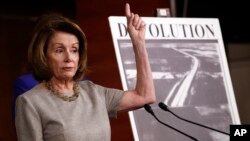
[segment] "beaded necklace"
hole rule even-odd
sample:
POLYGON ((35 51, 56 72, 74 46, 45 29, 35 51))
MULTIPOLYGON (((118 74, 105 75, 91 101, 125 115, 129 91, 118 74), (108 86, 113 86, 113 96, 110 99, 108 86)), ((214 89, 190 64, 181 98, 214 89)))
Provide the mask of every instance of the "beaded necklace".
POLYGON ((79 86, 77 82, 74 82, 73 88, 73 92, 74 92, 72 96, 66 96, 62 93, 61 93, 52 86, 51 81, 49 81, 45 82, 45 83, 48 89, 49 90, 52 92, 50 93, 58 97, 59 98, 63 99, 65 101, 70 102, 76 100, 78 97, 80 92, 79 91, 79 86))

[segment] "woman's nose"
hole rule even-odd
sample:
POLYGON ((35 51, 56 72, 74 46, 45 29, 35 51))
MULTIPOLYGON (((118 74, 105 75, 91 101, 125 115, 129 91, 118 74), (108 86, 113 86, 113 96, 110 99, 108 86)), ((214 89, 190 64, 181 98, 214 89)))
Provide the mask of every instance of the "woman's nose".
POLYGON ((71 62, 72 60, 72 56, 70 52, 68 50, 65 54, 65 62, 71 62))

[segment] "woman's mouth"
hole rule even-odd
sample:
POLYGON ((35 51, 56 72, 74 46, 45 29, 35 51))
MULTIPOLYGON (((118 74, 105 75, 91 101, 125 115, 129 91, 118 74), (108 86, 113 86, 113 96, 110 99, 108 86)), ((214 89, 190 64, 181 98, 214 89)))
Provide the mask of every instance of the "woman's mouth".
POLYGON ((63 67, 63 70, 68 71, 70 71, 74 68, 72 67, 63 67))

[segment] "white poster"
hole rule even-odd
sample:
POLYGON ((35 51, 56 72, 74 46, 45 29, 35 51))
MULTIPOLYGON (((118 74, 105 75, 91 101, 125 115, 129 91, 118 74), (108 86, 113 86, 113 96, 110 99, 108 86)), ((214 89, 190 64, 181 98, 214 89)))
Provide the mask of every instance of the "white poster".
MULTIPOLYGON (((200 141, 224 141, 229 140, 229 136, 215 131, 186 122, 177 118, 170 113, 165 111, 158 107, 158 102, 163 102, 176 114, 183 118, 218 130, 227 133, 230 131, 230 124, 240 124, 240 121, 228 66, 220 27, 218 19, 212 18, 170 18, 142 17, 146 24, 146 46, 149 56, 149 61, 152 69, 152 73, 156 90, 156 95, 157 99, 156 103, 151 105, 156 116, 163 122, 195 138, 200 141)), ((121 78, 124 90, 135 88, 136 76, 136 67, 132 45, 128 34, 126 30, 126 17, 117 17, 111 16, 109 19, 110 26, 121 78)), ((176 131, 161 124, 143 108, 129 112, 129 115, 135 141, 186 141, 193 140, 176 131)))

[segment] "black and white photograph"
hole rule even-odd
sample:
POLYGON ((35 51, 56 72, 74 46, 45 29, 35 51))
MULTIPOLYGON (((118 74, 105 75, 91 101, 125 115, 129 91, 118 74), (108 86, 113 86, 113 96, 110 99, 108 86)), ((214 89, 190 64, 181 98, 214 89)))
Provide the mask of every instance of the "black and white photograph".
MULTIPOLYGON (((146 38, 146 47, 148 52, 156 93, 157 103, 150 105, 155 115, 163 124, 158 121, 143 108, 137 110, 129 113, 130 119, 135 141, 165 141, 168 137, 171 141, 190 140, 215 141, 224 141, 229 139, 230 124, 239 124, 240 122, 233 91, 223 44, 218 19, 209 19, 153 18, 144 18, 147 25, 146 38), (171 112, 165 111, 158 106, 158 103, 166 105, 171 112), (185 120, 191 121, 205 126, 199 126, 186 121, 185 120), (205 128, 206 126, 218 131, 205 128)), ((136 68, 133 51, 132 44, 125 31, 126 23, 122 17, 110 17, 109 20, 118 64, 124 90, 135 87, 136 77, 136 68)))

